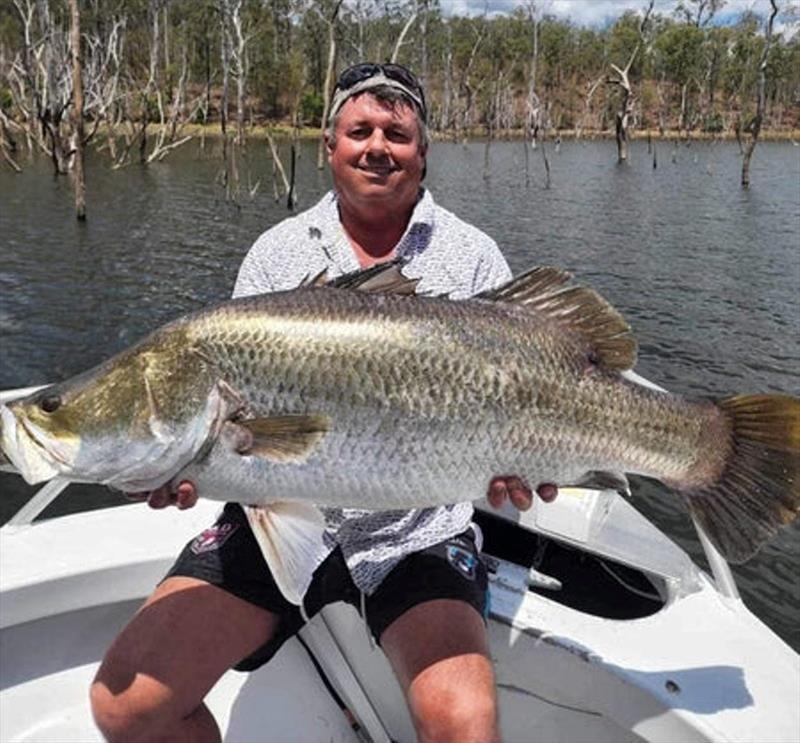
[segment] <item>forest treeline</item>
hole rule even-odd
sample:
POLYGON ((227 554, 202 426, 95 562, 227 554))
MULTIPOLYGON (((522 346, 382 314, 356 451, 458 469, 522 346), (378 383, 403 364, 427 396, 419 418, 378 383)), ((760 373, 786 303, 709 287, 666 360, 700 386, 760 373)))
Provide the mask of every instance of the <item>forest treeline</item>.
POLYGON ((60 172, 68 171, 76 143, 104 138, 115 164, 158 158, 186 139, 186 124, 217 124, 240 141, 253 125, 282 123, 295 127, 319 126, 336 72, 357 61, 396 61, 411 67, 425 82, 433 131, 458 135, 520 131, 534 138, 568 131, 578 134, 641 129, 665 132, 747 135, 755 127, 776 131, 800 128, 800 33, 787 38, 772 28, 775 16, 789 11, 787 0, 758 0, 733 23, 717 24, 726 0, 682 0, 670 15, 644 0, 640 11, 627 11, 605 28, 587 27, 547 14, 547 2, 529 0, 509 15, 445 16, 437 0, 0 0, 0 146, 7 161, 21 142, 48 152, 60 172))

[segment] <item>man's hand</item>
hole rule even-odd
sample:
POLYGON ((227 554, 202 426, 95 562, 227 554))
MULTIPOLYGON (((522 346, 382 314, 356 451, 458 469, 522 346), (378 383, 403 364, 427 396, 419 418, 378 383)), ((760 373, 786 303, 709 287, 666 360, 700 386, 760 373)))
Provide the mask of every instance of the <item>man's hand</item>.
POLYGON ((196 489, 192 482, 184 480, 180 482, 178 486, 174 491, 167 484, 151 492, 137 493, 131 493, 126 496, 132 501, 146 501, 151 508, 160 509, 173 505, 182 510, 193 507, 199 498, 196 489))
MULTIPOLYGON (((519 476, 499 476, 493 478, 490 483, 487 494, 487 499, 492 507, 500 509, 507 499, 520 511, 528 510, 531 506, 533 501, 533 495, 531 489, 519 476)), ((557 486, 551 483, 542 483, 537 486, 536 491, 540 499, 545 502, 552 502, 557 496, 557 486)))
MULTIPOLYGON (((518 476, 500 476, 492 479, 487 494, 488 501, 495 508, 500 508, 508 498, 516 508, 522 511, 529 510, 533 501, 533 495, 529 486, 518 476)), ((199 498, 194 484, 189 481, 181 481, 174 491, 165 485, 151 492, 128 494, 128 499, 136 501, 146 501, 151 508, 160 509, 173 505, 182 510, 193 507, 199 498)), ((552 502, 557 497, 557 486, 550 483, 541 483, 536 490, 538 497, 545 502, 552 502)))

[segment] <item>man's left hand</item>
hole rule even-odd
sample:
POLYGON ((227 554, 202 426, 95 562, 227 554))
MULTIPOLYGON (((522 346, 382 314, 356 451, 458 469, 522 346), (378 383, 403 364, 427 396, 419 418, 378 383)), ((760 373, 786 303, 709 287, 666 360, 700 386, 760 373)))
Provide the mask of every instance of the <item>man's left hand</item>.
MULTIPOLYGON (((519 476, 499 476, 493 478, 490 483, 487 494, 487 499, 492 507, 500 509, 506 500, 510 500, 513 505, 521 511, 529 510, 533 501, 533 494, 531 488, 519 476)), ((540 483, 536 489, 537 494, 541 500, 548 503, 553 501, 557 495, 557 486, 551 483, 540 483)))

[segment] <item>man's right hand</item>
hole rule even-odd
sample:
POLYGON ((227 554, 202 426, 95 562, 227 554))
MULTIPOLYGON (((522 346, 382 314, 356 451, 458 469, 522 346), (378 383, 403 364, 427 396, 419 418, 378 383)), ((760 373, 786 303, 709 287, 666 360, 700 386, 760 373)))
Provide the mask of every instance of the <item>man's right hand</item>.
POLYGON ((135 501, 146 501, 151 508, 160 509, 173 505, 182 510, 193 507, 199 498, 196 489, 192 482, 185 480, 180 482, 174 491, 167 484, 150 492, 126 494, 129 499, 135 501))
MULTIPOLYGON (((533 493, 529 485, 521 477, 510 475, 492 477, 487 493, 487 498, 491 506, 499 510, 508 499, 518 510, 523 511, 527 510, 533 505, 533 493)), ((557 497, 558 489, 556 485, 551 483, 540 483, 536 489, 536 494, 544 503, 550 503, 557 497)))

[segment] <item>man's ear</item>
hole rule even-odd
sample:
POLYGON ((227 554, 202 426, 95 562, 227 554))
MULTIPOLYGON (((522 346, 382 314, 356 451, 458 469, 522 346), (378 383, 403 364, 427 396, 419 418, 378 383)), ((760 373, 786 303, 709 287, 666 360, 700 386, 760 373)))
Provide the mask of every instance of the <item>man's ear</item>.
POLYGON ((333 136, 327 131, 325 131, 323 137, 328 159, 331 157, 335 148, 335 136, 333 136))

